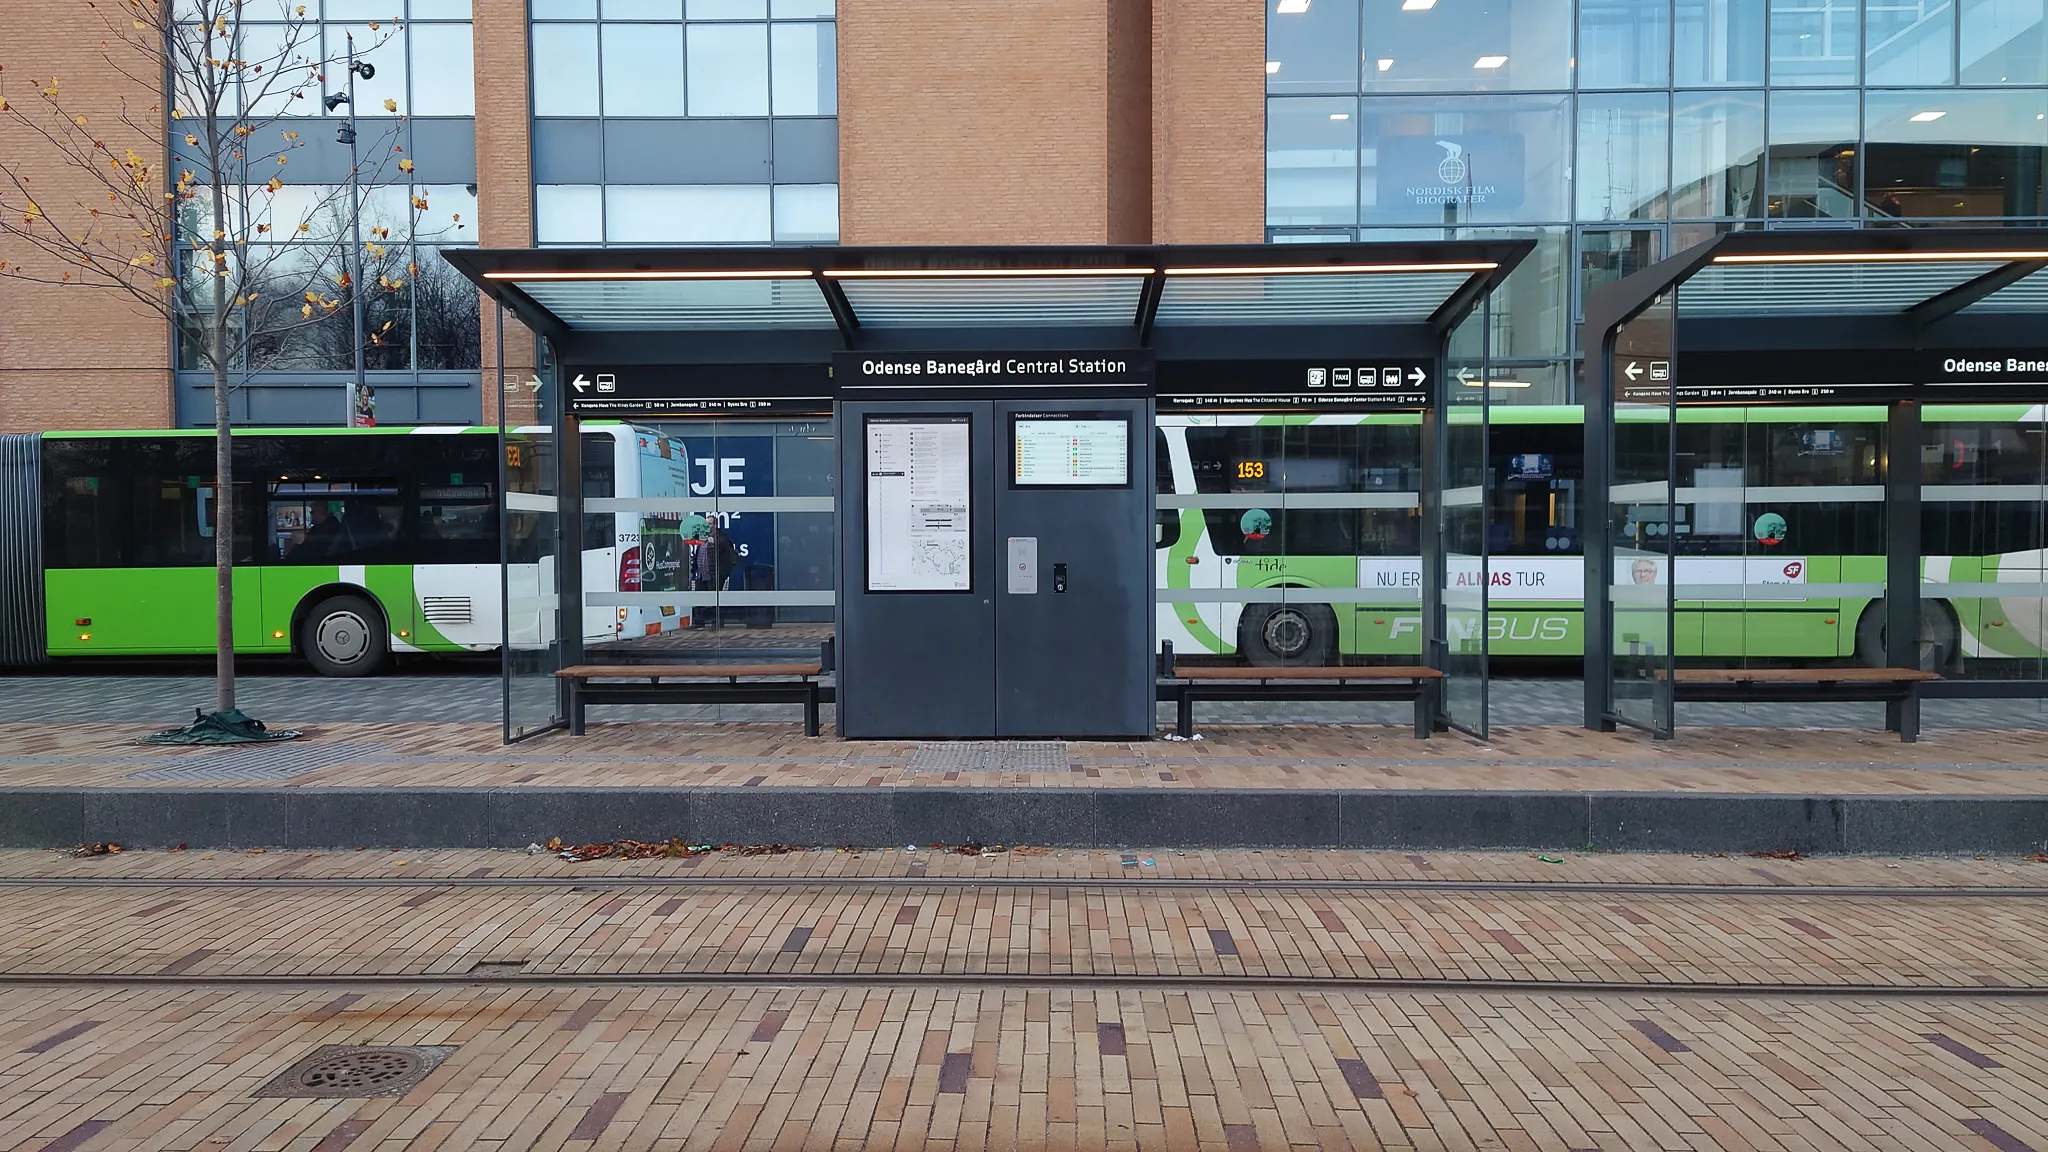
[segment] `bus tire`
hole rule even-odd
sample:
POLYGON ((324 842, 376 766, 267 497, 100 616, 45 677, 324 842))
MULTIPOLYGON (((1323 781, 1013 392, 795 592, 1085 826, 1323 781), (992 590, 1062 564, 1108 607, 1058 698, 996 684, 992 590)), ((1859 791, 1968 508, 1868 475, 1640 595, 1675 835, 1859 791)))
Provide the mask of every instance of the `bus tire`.
POLYGON ((1247 605, 1241 618, 1239 647, 1251 665, 1263 667, 1328 667, 1337 651, 1338 629, 1336 616, 1328 604, 1306 604, 1261 604, 1247 605))
POLYGON ((330 597, 316 604, 302 619, 299 639, 301 652, 318 673, 332 677, 359 677, 373 675, 382 670, 389 658, 389 643, 383 615, 373 603, 363 597, 343 594, 330 597))
MULTIPOLYGON (((1940 671, 1954 664, 1959 656, 1960 629, 1952 609, 1945 601, 1921 600, 1919 607, 1920 620, 1919 639, 1922 645, 1940 645, 1942 667, 1930 670, 1940 671)), ((1877 599, 1868 604, 1858 620, 1855 635, 1855 660, 1861 667, 1887 667, 1886 643, 1885 600, 1877 599)))

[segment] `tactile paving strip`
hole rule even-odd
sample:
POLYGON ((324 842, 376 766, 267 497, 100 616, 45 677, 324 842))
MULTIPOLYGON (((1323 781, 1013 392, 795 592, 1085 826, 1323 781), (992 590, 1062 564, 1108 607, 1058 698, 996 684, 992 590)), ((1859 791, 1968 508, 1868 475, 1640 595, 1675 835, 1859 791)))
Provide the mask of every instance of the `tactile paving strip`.
POLYGON ((1069 770, 1068 747, 1065 742, 1018 742, 1012 741, 978 742, 922 743, 904 767, 909 771, 946 772, 1064 772, 1069 770))
POLYGON ((125 777, 133 781, 198 780, 261 780, 290 778, 338 764, 391 758, 387 745, 380 744, 279 742, 275 743, 235 746, 215 751, 187 752, 171 755, 123 757, 130 763, 149 763, 153 766, 125 777))

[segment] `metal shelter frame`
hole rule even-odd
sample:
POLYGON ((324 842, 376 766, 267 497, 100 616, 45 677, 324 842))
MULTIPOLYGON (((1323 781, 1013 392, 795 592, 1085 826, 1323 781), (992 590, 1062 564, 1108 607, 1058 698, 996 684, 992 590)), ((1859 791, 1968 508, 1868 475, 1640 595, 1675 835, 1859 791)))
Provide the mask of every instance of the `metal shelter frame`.
MULTIPOLYGON (((1441 411, 1451 331, 1476 312, 1484 316, 1492 294, 1535 247, 1529 239, 1297 245, 443 249, 449 262, 543 342, 541 399, 556 438, 556 497, 524 497, 524 507, 557 510, 557 608, 584 604, 577 528, 582 511, 578 400, 565 389, 598 367, 614 373, 616 396, 605 417, 683 418, 744 413, 689 411, 647 402, 650 396, 838 397, 847 385, 830 379, 834 355, 870 352, 1131 350, 1152 356, 1160 394, 1185 386, 1220 393, 1264 371, 1253 392, 1283 391, 1270 366, 1320 359, 1339 364, 1401 359, 1430 365, 1427 397, 1411 407, 1441 411)), ((1423 487, 1425 661, 1441 641, 1440 459, 1444 420, 1425 415, 1423 487)), ((555 667, 582 661, 581 628, 563 626, 555 667)), ((1490 379, 1491 356, 1481 350, 1480 380, 1490 379)), ((727 602, 743 603, 764 593, 725 593, 727 602)))
MULTIPOLYGON (((1920 443, 1922 404, 1927 400, 1958 403, 2022 395, 2048 402, 2048 373, 1946 372, 1943 358, 2048 348, 2048 228, 1928 229, 1747 231, 1725 234, 1591 292, 1585 302, 1585 705, 1584 726, 1605 732, 1631 720, 1617 716, 1611 676, 1614 530, 1610 517, 1617 409, 1642 370, 1619 345, 1629 324, 1647 319, 1668 360, 1661 383, 1672 413, 1682 404, 1886 403, 1893 464, 1903 446, 1920 443)), ((1886 629, 1889 637, 1920 634, 1920 481, 1915 466, 1885 469, 1886 629)), ((1928 696, 2034 697, 2048 695, 2048 682, 1947 680, 1925 686, 1928 696)), ((1891 668, 1917 667, 1917 645, 1891 643, 1885 656, 1891 668)), ((1677 477, 1666 475, 1665 500, 1671 501, 1677 477)))

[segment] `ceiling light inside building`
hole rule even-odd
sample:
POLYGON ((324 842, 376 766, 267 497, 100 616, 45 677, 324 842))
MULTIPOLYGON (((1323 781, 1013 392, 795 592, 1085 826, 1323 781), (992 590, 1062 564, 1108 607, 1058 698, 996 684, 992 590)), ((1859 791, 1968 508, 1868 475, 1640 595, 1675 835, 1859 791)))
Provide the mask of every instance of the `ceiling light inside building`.
POLYGON ((1436 0, 1403 0, 1402 11, 1425 11, 1434 7, 1436 0))
POLYGON ((1474 69, 1496 69, 1502 67, 1507 61, 1508 57, 1504 55, 1485 55, 1478 58, 1474 65, 1474 69))
POLYGON ((1350 117, 1350 113, 1330 113, 1330 119, 1334 121, 1347 121, 1350 117))
POLYGON ((1394 63, 1393 58, 1380 58, 1376 61, 1377 71, 1383 72, 1390 70, 1394 63))
POLYGON ((1265 66, 1267 75, 1277 74, 1281 69, 1281 62, 1277 61, 1267 61, 1265 66))
POLYGON ((1910 117, 1910 121, 1922 123, 1935 121, 1946 115, 1945 111, 1935 110, 1929 110, 1916 113, 1910 117))
POLYGON ((1277 14, 1302 14, 1308 11, 1310 4, 1310 0, 1279 0, 1275 10, 1277 14))

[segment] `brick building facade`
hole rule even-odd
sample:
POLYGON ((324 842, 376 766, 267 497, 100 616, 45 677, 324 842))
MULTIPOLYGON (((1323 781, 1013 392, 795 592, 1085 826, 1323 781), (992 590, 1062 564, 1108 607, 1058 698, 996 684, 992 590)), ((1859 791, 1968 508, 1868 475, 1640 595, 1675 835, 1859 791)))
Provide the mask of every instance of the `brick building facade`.
MULTIPOLYGON (((1231 0, 977 0, 940 7, 914 0, 841 0, 821 10, 836 26, 836 50, 821 88, 836 85, 835 125, 838 239, 847 244, 1255 242, 1264 237, 1265 7, 1231 0)), ((162 320, 108 292, 0 280, 0 431, 202 423, 204 410, 180 390, 174 343, 162 320)), ((609 186, 616 177, 576 174, 575 142, 601 130, 614 142, 704 120, 574 120, 536 103, 537 28, 598 31, 597 23, 542 25, 543 6, 476 0, 468 15, 474 72, 472 128, 454 116, 435 140, 473 140, 474 158, 421 155, 421 165, 474 176, 475 228, 463 241, 507 248, 547 242, 535 195, 578 179, 609 186)), ((21 89, 29 76, 59 75, 113 112, 123 97, 147 105, 155 94, 122 90, 80 45, 92 39, 86 7, 0 0, 10 37, 0 56, 10 88, 21 89)), ((385 423, 427 419, 427 387, 438 388, 434 418, 496 419, 497 377, 494 313, 484 310, 481 356, 458 413, 450 411, 452 372, 426 372, 423 360, 388 381, 395 395, 419 387, 385 423)), ((504 376, 523 379, 535 359, 530 334, 506 331, 504 376)), ((280 375, 281 396, 336 387, 336 372, 280 375)), ((0 150, 33 148, 0 124, 0 150)), ((413 9, 446 20, 451 0, 413 9)), ((47 167, 52 187, 74 176, 54 162, 47 167)), ((425 72, 424 37, 416 37, 412 66, 425 72)), ((558 2, 546 15, 590 20, 558 2)), ((340 406, 321 399, 310 422, 340 406)), ((414 99, 425 105, 424 79, 415 77, 414 99)), ((261 406, 244 418, 266 423, 261 406)), ((718 130, 747 126, 729 118, 718 130)))

